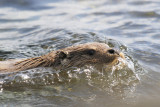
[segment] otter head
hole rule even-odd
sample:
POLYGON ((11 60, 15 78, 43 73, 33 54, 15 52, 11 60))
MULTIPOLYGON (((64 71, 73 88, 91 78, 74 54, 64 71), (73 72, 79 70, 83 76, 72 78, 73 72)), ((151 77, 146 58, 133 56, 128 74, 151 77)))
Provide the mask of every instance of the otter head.
POLYGON ((66 48, 58 50, 61 68, 71 67, 76 66, 81 66, 89 64, 110 64, 114 62, 115 62, 115 60, 119 57, 125 58, 124 57, 123 53, 121 53, 117 51, 114 49, 110 48, 107 44, 101 43, 86 43, 88 44, 83 44, 75 46, 73 46, 66 48))

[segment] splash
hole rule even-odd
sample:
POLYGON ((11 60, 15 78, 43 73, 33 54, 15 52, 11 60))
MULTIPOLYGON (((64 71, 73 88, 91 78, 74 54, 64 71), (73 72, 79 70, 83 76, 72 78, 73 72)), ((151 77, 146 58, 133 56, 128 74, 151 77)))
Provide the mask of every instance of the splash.
POLYGON ((0 80, 0 93, 4 92, 3 91, 3 86, 2 88, 3 82, 3 80, 0 80))
POLYGON ((73 90, 74 87, 78 87, 82 85, 83 83, 83 88, 87 88, 88 87, 97 90, 98 92, 101 91, 106 92, 109 94, 118 96, 121 98, 125 98, 132 95, 136 89, 136 85, 139 83, 140 79, 140 74, 141 68, 138 64, 138 63, 133 61, 129 56, 125 55, 126 59, 119 57, 115 64, 111 66, 101 65, 94 65, 96 66, 91 65, 87 65, 81 68, 77 68, 75 67, 61 71, 57 71, 50 68, 38 68, 24 71, 13 74, 8 74, 3 77, 3 79, 2 88, 9 87, 31 87, 31 88, 43 86, 56 86, 54 87, 64 86, 68 88, 66 89, 73 90), (76 84, 76 86, 73 85, 76 84))

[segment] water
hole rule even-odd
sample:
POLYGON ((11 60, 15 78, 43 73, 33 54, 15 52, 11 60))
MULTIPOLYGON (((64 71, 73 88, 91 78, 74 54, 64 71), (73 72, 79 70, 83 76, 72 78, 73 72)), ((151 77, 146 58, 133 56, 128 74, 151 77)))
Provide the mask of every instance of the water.
POLYGON ((125 53, 127 63, 125 67, 120 68, 119 64, 113 68, 87 66, 80 68, 73 68, 63 71, 56 71, 50 68, 36 68, 34 69, 11 74, 0 74, 0 106, 33 107, 61 107, 65 106, 74 107, 106 107, 110 106, 115 107, 142 106, 149 107, 154 106, 154 107, 159 105, 160 91, 160 65, 159 67, 160 61, 160 37, 159 32, 160 22, 160 2, 157 0, 147 1, 149 0, 60 0, 0 0, 0 60, 15 58, 24 58, 33 57, 45 54, 51 51, 73 45, 90 42, 102 42, 106 43, 110 46, 120 50, 125 53))

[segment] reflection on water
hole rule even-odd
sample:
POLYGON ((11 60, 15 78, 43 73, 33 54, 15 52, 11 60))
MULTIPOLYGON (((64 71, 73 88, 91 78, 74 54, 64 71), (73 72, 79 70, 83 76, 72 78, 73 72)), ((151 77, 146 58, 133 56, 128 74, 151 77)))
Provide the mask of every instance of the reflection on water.
POLYGON ((62 71, 56 71, 51 68, 38 68, 15 73, 5 74, 0 74, 0 106, 48 106, 73 106, 95 107, 100 106, 104 107, 109 106, 115 107, 120 106, 126 107, 131 106, 145 106, 147 107, 159 105, 159 94, 160 90, 159 79, 160 50, 159 49, 160 45, 159 40, 159 15, 160 3, 156 0, 149 1, 143 0, 103 0, 99 1, 93 0, 45 0, 0 0, 0 60, 15 58, 22 58, 33 57, 45 54, 53 50, 55 50, 69 46, 89 42, 103 42, 125 53, 126 61, 122 61, 117 65, 111 68, 107 66, 87 66, 80 68, 73 68, 62 71), (122 66, 124 62, 126 66, 122 66))

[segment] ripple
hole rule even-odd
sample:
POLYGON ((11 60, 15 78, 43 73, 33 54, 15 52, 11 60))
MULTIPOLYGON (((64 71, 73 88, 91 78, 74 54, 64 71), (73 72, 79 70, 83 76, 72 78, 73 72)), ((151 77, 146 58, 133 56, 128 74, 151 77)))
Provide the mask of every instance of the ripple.
POLYGON ((33 10, 31 11, 35 10, 33 11, 38 11, 46 9, 50 9, 54 7, 44 6, 39 5, 42 3, 46 4, 49 3, 50 0, 46 0, 45 2, 41 1, 38 3, 35 2, 35 0, 22 0, 24 1, 18 0, 1 0, 0 2, 0 6, 5 7, 11 7, 15 8, 19 10, 33 10))
POLYGON ((154 2, 148 1, 138 1, 137 0, 129 2, 129 4, 137 6, 138 5, 147 5, 154 2))
POLYGON ((139 18, 137 17, 144 18, 159 18, 160 15, 153 11, 141 12, 143 11, 139 12, 141 11, 130 11, 129 13, 132 17, 136 17, 139 18))
POLYGON ((26 19, 5 19, 7 18, 3 19, 1 17, 0 22, 1 23, 8 23, 21 22, 31 21, 36 20, 40 17, 38 16, 34 16, 26 19))

